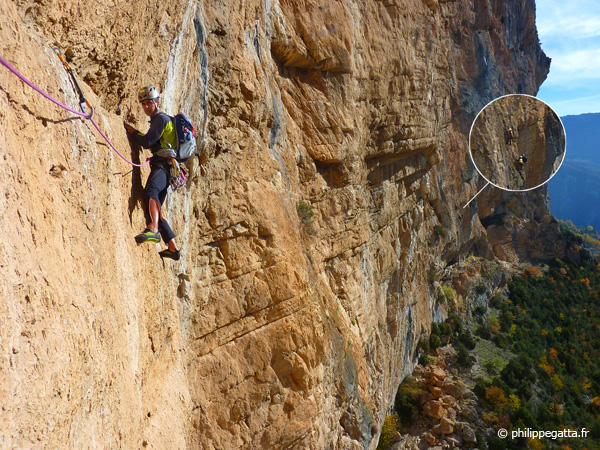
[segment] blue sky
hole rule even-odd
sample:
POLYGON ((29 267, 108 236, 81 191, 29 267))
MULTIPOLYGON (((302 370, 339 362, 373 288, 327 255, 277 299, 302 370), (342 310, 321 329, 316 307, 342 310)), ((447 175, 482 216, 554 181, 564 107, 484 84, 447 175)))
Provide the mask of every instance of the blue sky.
POLYGON ((548 104, 561 116, 594 112, 600 112, 600 0, 536 0, 537 10, 537 27, 543 50, 552 60, 549 76, 543 84, 537 96, 548 104))

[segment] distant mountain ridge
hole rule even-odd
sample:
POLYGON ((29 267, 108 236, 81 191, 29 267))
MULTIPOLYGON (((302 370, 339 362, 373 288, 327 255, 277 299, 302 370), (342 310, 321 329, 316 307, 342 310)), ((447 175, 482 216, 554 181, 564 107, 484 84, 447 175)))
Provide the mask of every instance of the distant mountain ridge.
POLYGON ((560 169, 549 182, 550 208, 553 215, 557 218, 563 220, 570 220, 575 224, 581 227, 593 226, 596 230, 600 229, 600 113, 589 113, 587 114, 567 116, 561 118, 566 131, 567 149, 565 159, 560 169))
POLYGON ((566 116, 561 118, 565 128, 567 136, 567 153, 566 160, 581 160, 589 162, 594 162, 600 165, 600 141, 597 136, 600 134, 600 113, 589 113, 587 114, 566 116))

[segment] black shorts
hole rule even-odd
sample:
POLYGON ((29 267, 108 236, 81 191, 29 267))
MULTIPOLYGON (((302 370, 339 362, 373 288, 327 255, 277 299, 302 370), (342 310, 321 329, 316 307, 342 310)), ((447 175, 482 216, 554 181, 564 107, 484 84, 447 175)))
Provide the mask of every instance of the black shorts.
MULTIPOLYGON (((146 184, 145 190, 148 200, 153 199, 162 207, 168 193, 169 181, 169 168, 162 164, 157 164, 155 165, 151 165, 151 171, 146 184)), ((159 232, 164 242, 167 243, 175 237, 175 235, 167 221, 162 216, 162 212, 159 211, 159 232)))

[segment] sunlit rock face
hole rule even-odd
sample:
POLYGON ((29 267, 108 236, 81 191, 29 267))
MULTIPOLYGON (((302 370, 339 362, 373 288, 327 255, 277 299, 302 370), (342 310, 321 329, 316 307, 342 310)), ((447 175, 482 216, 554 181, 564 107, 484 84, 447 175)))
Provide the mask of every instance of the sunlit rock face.
POLYGON ((375 448, 381 424, 402 376, 413 368, 416 343, 431 321, 445 316, 446 306, 437 302, 434 287, 446 268, 470 252, 514 262, 549 251, 531 244, 551 230, 544 192, 515 196, 490 189, 462 208, 483 185, 468 156, 468 129, 479 110, 496 96, 519 92, 535 94, 550 66, 538 43, 533 1, 276 1, 163 3, 153 0, 133 3, 118 0, 23 2, 0 3, 2 57, 55 98, 76 108, 79 99, 52 46, 61 48, 94 110, 94 119, 116 147, 134 162, 143 163, 148 154, 129 144, 122 126, 123 119, 145 132, 148 121, 136 99, 138 87, 154 83, 162 93, 161 105, 168 114, 184 111, 195 122, 201 153, 189 162, 189 184, 170 195, 163 209, 176 233, 183 260, 162 262, 156 253, 164 244, 136 246, 133 238, 146 224, 143 188, 149 169, 132 168, 115 154, 90 125, 45 100, 4 68, 0 68, 0 171, 4 180, 0 197, 3 239, 0 257, 1 445, 5 448, 278 448, 375 448))

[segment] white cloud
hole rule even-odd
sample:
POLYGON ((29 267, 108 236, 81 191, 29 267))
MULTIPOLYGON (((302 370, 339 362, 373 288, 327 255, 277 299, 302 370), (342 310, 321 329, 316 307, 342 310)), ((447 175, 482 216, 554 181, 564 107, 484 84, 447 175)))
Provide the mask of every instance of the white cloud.
POLYGON ((537 23, 538 31, 544 52, 552 59, 549 76, 539 92, 545 97, 552 100, 560 115, 597 111, 600 98, 597 94, 600 83, 600 0, 536 0, 537 23))
POLYGON ((600 80, 600 48, 588 49, 576 50, 569 53, 560 52, 552 56, 552 60, 550 74, 547 80, 548 84, 562 84, 577 83, 584 80, 600 80))
POLYGON ((572 40, 575 39, 585 39, 589 38, 600 37, 600 17, 583 17, 580 15, 568 15, 564 16, 558 15, 552 19, 540 20, 537 21, 538 32, 542 41, 551 40, 552 41, 567 37, 572 40))

